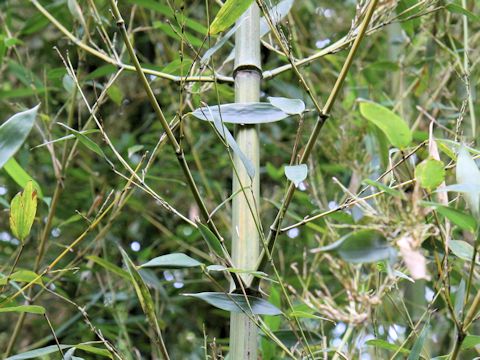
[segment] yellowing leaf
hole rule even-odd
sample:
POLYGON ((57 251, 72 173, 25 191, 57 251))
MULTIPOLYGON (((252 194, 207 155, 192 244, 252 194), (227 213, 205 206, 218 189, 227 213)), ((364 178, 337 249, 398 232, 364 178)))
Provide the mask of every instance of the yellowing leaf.
POLYGON ((15 237, 16 237, 23 242, 24 240, 29 234, 35 217, 37 205, 37 192, 32 181, 28 181, 23 192, 17 194, 13 199, 11 203, 10 214, 10 228, 15 237))

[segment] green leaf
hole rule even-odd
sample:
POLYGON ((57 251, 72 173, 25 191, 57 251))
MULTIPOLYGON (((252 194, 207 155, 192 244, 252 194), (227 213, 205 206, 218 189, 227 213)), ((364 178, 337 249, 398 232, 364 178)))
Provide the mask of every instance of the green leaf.
MULTIPOLYGON (((42 285, 43 285, 42 279, 37 277, 39 275, 32 271, 28 270, 18 270, 9 276, 8 279, 9 281, 22 282, 26 282, 28 283, 35 280, 35 284, 42 285)), ((0 278, 0 285, 5 285, 7 282, 7 276, 3 276, 5 277, 0 278)))
POLYGON ((477 223, 474 217, 459 210, 436 203, 430 202, 420 202, 424 206, 429 206, 433 208, 442 215, 464 230, 469 231, 473 233, 476 231, 477 223))
POLYGON ((201 120, 213 122, 216 119, 224 123, 247 124, 258 124, 274 122, 287 118, 289 115, 278 108, 269 103, 259 102, 255 102, 251 103, 233 103, 210 106, 199 108, 194 111, 192 115, 201 120))
POLYGON ((253 2, 253 0, 227 0, 221 8, 217 14, 215 18, 210 27, 210 34, 215 34, 225 30, 227 28, 234 24, 237 19, 246 11, 253 2))
POLYGON ((445 7, 449 12, 466 16, 469 20, 478 22, 479 20, 480 22, 480 16, 477 15, 466 9, 460 5, 455 3, 450 3, 446 5, 445 6, 445 7))
POLYGON ((122 105, 123 95, 121 88, 115 85, 112 85, 108 88, 107 93, 108 95, 111 100, 118 106, 122 105))
MULTIPOLYGON (((299 340, 298 336, 298 332, 290 330, 279 330, 274 332, 274 334, 285 346, 290 348, 298 345, 299 340)), ((323 338, 315 332, 306 330, 303 330, 303 333, 307 339, 310 346, 316 344, 320 344, 323 338)))
POLYGON ((87 260, 88 259, 101 266, 106 269, 106 270, 116 274, 125 279, 128 280, 131 278, 129 273, 116 265, 104 259, 97 256, 91 255, 93 256, 87 256, 87 260))
POLYGON ((173 253, 157 257, 140 266, 141 268, 148 267, 174 268, 183 268, 198 267, 203 264, 185 254, 181 253, 173 253))
POLYGON ((4 307, 0 307, 0 313, 10 312, 23 313, 39 314, 41 315, 45 314, 46 311, 44 307, 36 305, 20 305, 22 306, 4 307))
POLYGON ((456 315, 457 315, 460 319, 462 314, 464 305, 465 295, 466 285, 464 279, 462 278, 457 290, 455 294, 454 310, 456 315))
POLYGON ((466 242, 467 241, 457 240, 450 240, 448 244, 448 246, 451 252, 458 257, 464 260, 471 261, 473 258, 474 250, 473 246, 466 242))
POLYGON ((371 339, 366 342, 367 345, 372 346, 386 350, 388 350, 393 352, 397 352, 404 354, 408 354, 411 352, 407 349, 401 348, 397 345, 388 342, 382 339, 371 339))
POLYGON ((92 151, 106 159, 106 155, 105 154, 98 144, 97 144, 88 137, 83 133, 76 130, 64 124, 60 123, 58 124, 64 127, 73 133, 73 134, 79 141, 81 143, 86 147, 92 151))
POLYGON ((43 194, 39 184, 21 167, 16 160, 12 156, 5 164, 3 168, 8 175, 20 186, 23 188, 25 188, 28 182, 32 182, 38 194, 39 198, 43 199, 43 194))
POLYGON ((10 207, 10 227, 12 232, 19 240, 23 242, 30 232, 36 214, 37 204, 37 193, 33 185, 33 182, 29 181, 24 190, 16 195, 11 202, 10 207))
POLYGON ((197 226, 199 231, 204 239, 207 243, 209 247, 218 257, 222 258, 223 256, 223 248, 220 241, 207 226, 197 221, 197 226))
POLYGON ((76 349, 80 350, 93 354, 99 355, 104 357, 113 358, 109 351, 106 349, 98 348, 88 344, 78 344, 74 346, 76 349))
POLYGON ((415 171, 415 176, 420 186, 426 189, 430 192, 437 188, 445 179, 445 171, 443 162, 438 160, 432 159, 427 159, 416 166, 415 171))
POLYGON ((305 104, 302 100, 298 99, 293 99, 282 97, 268 97, 268 101, 274 106, 278 108, 287 114, 292 115, 298 115, 302 114, 305 110, 305 104))
POLYGON ((298 164, 300 165, 286 166, 284 167, 284 171, 287 178, 294 183, 296 187, 298 187, 302 181, 303 182, 307 177, 308 173, 308 168, 306 164, 298 164))
POLYGON ((374 230, 365 229, 350 233, 344 236, 339 240, 329 245, 314 250, 314 252, 318 252, 335 251, 345 261, 352 263, 370 263, 392 258, 396 252, 394 248, 388 244, 386 240, 382 234, 374 230))
MULTIPOLYGON (((5 360, 17 360, 34 359, 38 359, 46 355, 58 352, 60 348, 56 345, 51 345, 46 347, 32 350, 6 358, 5 360)), ((69 345, 59 345, 62 350, 71 348, 73 346, 69 345)))
POLYGON ((7 161, 17 152, 28 136, 34 124, 38 109, 40 105, 34 106, 34 108, 15 114, 0 126, 0 168, 2 168, 7 161))
POLYGON ((378 127, 386 136, 392 145, 402 150, 409 146, 412 140, 412 134, 406 122, 400 117, 390 110, 378 104, 371 102, 364 102, 360 102, 360 113, 369 121, 378 127))
POLYGON ((424 327, 422 331, 415 342, 407 359, 408 360, 419 360, 420 358, 420 354, 424 345, 427 335, 429 331, 429 327, 428 322, 424 327))
POLYGON ((182 295, 198 298, 216 307, 226 311, 237 313, 243 313, 241 312, 251 313, 259 315, 279 315, 283 313, 280 310, 272 304, 265 300, 257 297, 247 296, 248 302, 243 294, 228 294, 220 292, 202 292, 204 293, 186 294, 182 295))
POLYGON ((402 199, 406 199, 405 195, 402 191, 395 189, 391 188, 388 186, 382 183, 370 179, 366 179, 361 182, 367 185, 373 186, 383 191, 388 194, 396 197, 400 197, 402 199))
POLYGON ((139 273, 136 267, 123 249, 120 248, 123 260, 129 272, 131 277, 131 281, 134 286, 136 293, 141 305, 143 311, 152 330, 153 330, 155 342, 158 344, 163 343, 162 337, 157 319, 155 312, 155 305, 152 298, 148 288, 143 279, 139 273))
POLYGON ((467 335, 464 340, 461 347, 462 350, 468 350, 473 348, 480 344, 480 336, 476 335, 467 335))
POLYGON ((468 150, 463 145, 459 151, 457 159, 456 170, 457 184, 469 186, 473 189, 464 193, 464 197, 471 211, 478 221, 480 218, 480 170, 471 156, 468 150))

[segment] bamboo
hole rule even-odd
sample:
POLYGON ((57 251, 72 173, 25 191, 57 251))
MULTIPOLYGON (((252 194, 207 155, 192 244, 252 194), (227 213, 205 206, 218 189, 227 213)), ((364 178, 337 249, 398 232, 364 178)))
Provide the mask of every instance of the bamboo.
MULTIPOLYGON (((255 169, 255 178, 250 179, 242 162, 238 156, 234 156, 233 193, 240 192, 232 200, 232 261, 236 267, 254 271, 259 253, 259 234, 255 224, 258 217, 256 210, 259 197, 259 125, 244 126, 237 127, 235 136, 238 144, 243 153, 250 159, 255 169)), ((236 33, 235 73, 235 96, 236 102, 255 102, 259 100, 259 96, 261 76, 260 53, 259 20, 259 7, 254 3, 238 20, 241 24, 236 33)), ((237 360, 257 359, 258 329, 250 317, 242 313, 232 313, 230 327, 230 358, 237 360)), ((247 274, 244 278, 244 283, 248 285, 252 280, 247 274)))

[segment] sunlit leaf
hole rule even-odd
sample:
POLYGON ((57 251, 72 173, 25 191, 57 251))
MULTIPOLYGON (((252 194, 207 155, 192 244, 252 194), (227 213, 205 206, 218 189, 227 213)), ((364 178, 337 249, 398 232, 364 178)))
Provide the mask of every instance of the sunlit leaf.
POLYGON ((273 105, 281 110, 287 114, 292 115, 297 115, 302 114, 305 110, 305 104, 302 100, 298 99, 293 99, 282 97, 268 97, 268 101, 273 105))
POLYGON ((308 168, 306 164, 298 164, 300 165, 286 166, 284 168, 285 174, 288 179, 294 183, 296 187, 298 187, 302 181, 303 182, 307 177, 308 173, 308 168))
POLYGON ((38 104, 34 108, 15 114, 0 126, 0 168, 2 168, 7 161, 17 152, 26 139, 33 127, 39 106, 38 104))
POLYGON ((220 292, 202 292, 204 293, 186 294, 183 295, 198 298, 216 307, 226 311, 237 313, 245 312, 260 315, 279 315, 283 313, 276 307, 267 301, 258 297, 248 296, 248 302, 243 294, 228 294, 220 292))
POLYGON ((471 261, 473 258, 474 250, 473 246, 466 242, 467 241, 457 240, 450 240, 448 244, 448 246, 451 252, 458 257, 464 260, 471 261))
POLYGON ((396 114, 387 108, 372 102, 364 102, 360 102, 360 114, 368 120, 378 127, 386 136, 392 145, 400 149, 403 149, 409 146, 412 140, 412 134, 406 122, 396 114))
POLYGON ((253 0, 227 0, 221 8, 217 14, 215 18, 210 27, 210 33, 215 34, 223 31, 235 23, 235 22, 249 7, 253 2, 253 0))
POLYGON ((37 192, 39 198, 43 198, 43 194, 40 186, 17 162, 13 156, 5 164, 3 168, 8 175, 20 186, 23 188, 25 188, 28 182, 32 182, 37 192))
POLYGON ((274 122, 287 118, 289 115, 278 108, 269 103, 259 102, 255 102, 251 103, 233 103, 204 107, 195 110, 192 115, 201 120, 212 121, 217 119, 225 123, 248 124, 258 124, 274 122))
POLYGON ((142 268, 147 267, 173 268, 181 268, 198 267, 203 264, 185 254, 181 253, 173 253, 154 258, 146 263, 141 265, 142 268))

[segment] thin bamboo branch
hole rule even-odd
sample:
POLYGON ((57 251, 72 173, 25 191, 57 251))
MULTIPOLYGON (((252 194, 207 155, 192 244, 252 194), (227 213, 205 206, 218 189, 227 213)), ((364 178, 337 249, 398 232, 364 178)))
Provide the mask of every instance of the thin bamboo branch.
MULTIPOLYGON (((365 34, 377 4, 378 0, 372 0, 369 5, 366 15, 360 27, 358 34, 351 48, 335 84, 333 89, 328 98, 309 138, 300 161, 301 163, 305 163, 312 151, 322 128, 329 116, 329 114, 336 99, 344 82, 348 72, 353 62, 354 57, 365 34)), ((265 267, 267 260, 266 251, 270 252, 273 248, 281 226, 286 211, 293 197, 295 190, 294 184, 290 182, 282 207, 280 208, 274 221, 270 228, 267 240, 267 248, 262 251, 257 264, 257 269, 261 270, 265 267)), ((259 286, 259 279, 255 279, 252 285, 259 286)))

